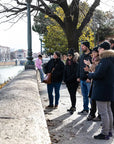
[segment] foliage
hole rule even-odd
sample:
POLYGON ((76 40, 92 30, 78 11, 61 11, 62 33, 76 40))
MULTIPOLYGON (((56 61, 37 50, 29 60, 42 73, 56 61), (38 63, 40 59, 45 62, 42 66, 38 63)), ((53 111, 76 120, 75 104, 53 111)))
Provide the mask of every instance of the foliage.
MULTIPOLYGON (((47 31, 48 31, 46 35, 45 34, 43 42, 45 43, 45 49, 47 53, 53 53, 55 51, 59 51, 63 54, 66 54, 68 50, 68 44, 67 39, 64 32, 58 23, 52 19, 49 20, 52 21, 53 24, 48 26, 47 27, 47 31)), ((90 23, 88 26, 86 26, 82 33, 82 34, 79 39, 80 43, 83 40, 83 41, 87 41, 86 40, 90 42, 90 45, 93 49, 94 43, 94 34, 91 29, 90 27, 90 23)), ((56 15, 57 13, 59 17, 63 20, 64 20, 64 14, 63 10, 59 7, 57 7, 56 10, 56 15)), ((45 16, 45 18, 50 18, 47 16, 45 16)), ((80 25, 80 24, 81 23, 77 24, 80 25)), ((83 20, 78 20, 81 21, 83 20)), ((79 42, 79 46, 80 44, 79 42)))

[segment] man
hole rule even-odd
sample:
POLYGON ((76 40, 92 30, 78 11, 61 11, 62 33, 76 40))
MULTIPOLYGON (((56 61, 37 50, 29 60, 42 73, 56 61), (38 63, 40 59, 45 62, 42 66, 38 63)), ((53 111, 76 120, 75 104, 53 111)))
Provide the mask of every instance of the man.
POLYGON ((78 72, 78 76, 77 81, 80 82, 82 95, 83 95, 83 109, 80 113, 79 111, 78 114, 83 115, 87 115, 89 110, 88 103, 89 105, 89 100, 88 96, 90 89, 91 82, 88 78, 87 76, 87 72, 83 70, 85 69, 83 68, 87 65, 84 63, 84 60, 89 60, 91 63, 91 50, 89 49, 90 45, 91 44, 87 41, 81 43, 81 48, 83 53, 80 58, 78 72))
POLYGON ((114 49, 114 40, 112 39, 109 40, 109 41, 111 45, 110 47, 113 51, 114 49))
POLYGON ((39 54, 38 57, 35 62, 35 67, 36 65, 37 70, 39 70, 41 81, 42 83, 44 79, 44 75, 41 65, 42 67, 42 55, 39 54))
POLYGON ((110 45, 109 43, 105 41, 106 42, 101 43, 98 50, 99 52, 99 56, 101 60, 100 61, 98 65, 97 65, 94 73, 89 73, 87 77, 93 79, 92 99, 96 100, 97 108, 98 106, 98 111, 101 116, 102 126, 102 130, 100 134, 93 137, 96 139, 107 140, 111 137, 112 137, 113 123, 113 117, 111 109, 111 101, 114 101, 114 75, 113 77, 114 71, 114 51, 112 50, 110 50, 110 45))

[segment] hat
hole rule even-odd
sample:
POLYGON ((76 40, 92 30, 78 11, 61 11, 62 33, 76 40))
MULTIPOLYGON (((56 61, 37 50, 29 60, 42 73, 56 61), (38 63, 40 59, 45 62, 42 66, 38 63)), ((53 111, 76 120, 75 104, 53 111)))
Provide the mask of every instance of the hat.
POLYGON ((54 52, 57 56, 58 57, 60 58, 61 55, 59 51, 56 51, 54 52))
POLYGON ((105 50, 109 50, 110 49, 110 45, 108 41, 107 43, 106 41, 102 43, 99 45, 99 47, 104 49, 105 50))
POLYGON ((74 50, 72 48, 68 51, 68 55, 69 54, 73 56, 74 56, 74 50))
POLYGON ((87 41, 85 41, 80 44, 82 44, 89 48, 90 47, 90 43, 87 41))
POLYGON ((96 47, 94 47, 92 51, 93 53, 93 51, 98 52, 98 46, 96 47))

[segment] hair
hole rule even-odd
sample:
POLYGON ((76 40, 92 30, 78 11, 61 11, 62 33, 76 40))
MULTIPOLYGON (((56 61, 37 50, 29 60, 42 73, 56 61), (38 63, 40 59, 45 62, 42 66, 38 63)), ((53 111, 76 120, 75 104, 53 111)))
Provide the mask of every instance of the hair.
POLYGON ((42 58, 42 55, 40 54, 39 53, 38 57, 42 58))
POLYGON ((108 41, 112 44, 114 44, 114 40, 112 39, 111 39, 108 41))
POLYGON ((80 56, 78 52, 75 52, 74 55, 73 60, 74 62, 78 62, 80 56))

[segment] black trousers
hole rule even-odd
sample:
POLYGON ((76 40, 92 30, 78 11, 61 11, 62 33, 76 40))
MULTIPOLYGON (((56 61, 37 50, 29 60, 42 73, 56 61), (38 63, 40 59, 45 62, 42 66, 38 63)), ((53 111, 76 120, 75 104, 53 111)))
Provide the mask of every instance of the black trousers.
POLYGON ((75 107, 76 103, 76 92, 78 87, 78 83, 76 82, 68 82, 70 83, 66 83, 67 88, 70 95, 71 105, 71 107, 75 107))
POLYGON ((96 109, 96 100, 91 99, 91 105, 90 114, 88 114, 92 116, 95 117, 96 109))

